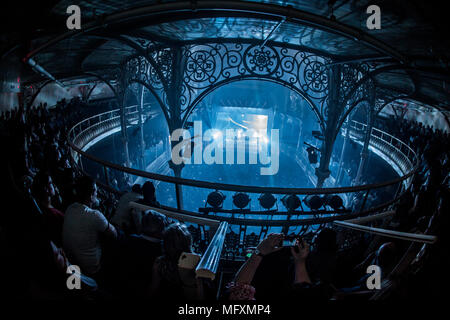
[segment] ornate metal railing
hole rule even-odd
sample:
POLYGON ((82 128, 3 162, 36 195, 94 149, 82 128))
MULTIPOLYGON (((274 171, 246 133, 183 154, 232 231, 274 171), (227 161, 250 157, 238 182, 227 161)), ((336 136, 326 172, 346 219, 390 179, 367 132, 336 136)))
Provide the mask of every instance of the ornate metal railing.
MULTIPOLYGON (((92 116, 81 121, 69 130, 68 135, 68 139, 78 148, 84 151, 94 144, 108 135, 120 130, 120 109, 116 109, 92 116)), ((127 120, 127 123, 131 124, 138 120, 139 115, 138 106, 134 105, 126 108, 125 112, 125 116, 127 120)), ((72 156, 77 163, 78 161, 78 153, 72 150, 72 156)), ((148 115, 148 112, 144 112, 142 121, 144 121, 148 115)))
MULTIPOLYGON (((108 112, 101 113, 85 119, 77 124, 69 131, 68 136, 77 147, 83 150, 92 140, 106 132, 110 132, 114 129, 120 127, 120 109, 116 109, 108 112)), ((126 112, 128 117, 137 115, 137 106, 134 106, 126 108, 126 112)))
MULTIPOLYGON (((405 175, 412 171, 417 161, 417 155, 409 146, 399 139, 387 133, 376 128, 372 128, 369 146, 379 155, 393 167, 400 176, 405 175)), ((350 137, 359 141, 363 140, 368 125, 352 120, 350 123, 350 137)), ((409 178, 403 181, 407 188, 413 180, 409 178)))

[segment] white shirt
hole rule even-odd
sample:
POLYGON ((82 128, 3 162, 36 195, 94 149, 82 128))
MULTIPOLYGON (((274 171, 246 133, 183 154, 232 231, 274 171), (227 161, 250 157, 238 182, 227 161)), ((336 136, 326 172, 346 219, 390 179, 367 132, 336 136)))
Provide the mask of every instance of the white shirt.
POLYGON ((64 215, 63 234, 63 247, 68 256, 70 261, 77 265, 81 268, 82 272, 89 275, 97 272, 100 268, 101 248, 99 240, 99 235, 107 230, 109 224, 107 220, 101 212, 90 208, 83 204, 75 203, 68 207, 64 215))

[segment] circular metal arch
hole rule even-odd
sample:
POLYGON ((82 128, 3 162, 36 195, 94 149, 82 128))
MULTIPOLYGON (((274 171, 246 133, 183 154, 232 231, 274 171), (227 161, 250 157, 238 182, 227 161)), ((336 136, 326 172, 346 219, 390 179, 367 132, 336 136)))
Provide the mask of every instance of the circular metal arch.
POLYGON ((247 76, 239 76, 230 78, 226 80, 221 81, 209 87, 196 97, 194 101, 190 104, 185 113, 183 117, 182 126, 184 127, 187 120, 198 104, 208 95, 221 87, 235 82, 249 80, 255 80, 275 83, 283 86, 295 92, 303 98, 309 105, 311 109, 316 116, 323 133, 325 129, 324 121, 316 105, 307 97, 305 93, 294 86, 290 84, 286 81, 278 80, 274 78, 261 76, 257 77, 250 75, 247 76))
POLYGON ((399 99, 403 99, 411 97, 411 95, 403 95, 405 96, 400 96, 389 99, 386 103, 385 101, 382 106, 376 112, 377 117, 381 111, 389 105, 395 101, 399 99))
POLYGON ((41 87, 40 86, 36 93, 33 94, 29 103, 29 107, 32 107, 34 102, 35 101, 37 97, 46 86, 54 82, 57 83, 56 80, 50 79, 46 81, 45 81, 41 87))
POLYGON ((90 72, 84 72, 83 74, 85 75, 94 77, 98 79, 104 83, 109 87, 112 92, 114 96, 117 101, 118 104, 120 104, 120 100, 115 89, 108 80, 107 80, 103 77, 97 74, 90 72))
POLYGON ((126 87, 124 88, 124 92, 132 85, 136 83, 141 85, 144 87, 154 96, 158 103, 165 117, 167 125, 169 125, 169 120, 170 118, 163 102, 159 96, 150 85, 141 80, 137 79, 130 79, 127 83, 126 87))

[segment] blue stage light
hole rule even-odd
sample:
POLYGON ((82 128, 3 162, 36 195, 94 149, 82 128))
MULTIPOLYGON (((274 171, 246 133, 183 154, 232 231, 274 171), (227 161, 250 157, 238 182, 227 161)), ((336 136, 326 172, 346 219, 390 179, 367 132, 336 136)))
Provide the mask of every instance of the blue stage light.
POLYGON ((216 209, 222 208, 224 200, 225 200, 226 196, 221 192, 217 190, 210 193, 207 198, 207 203, 212 207, 216 209))
POLYGON ((283 204, 289 211, 293 211, 297 209, 297 208, 301 206, 301 201, 297 195, 285 195, 281 200, 283 204))
POLYGON ((268 210, 272 208, 275 204, 277 200, 271 193, 264 193, 263 195, 262 193, 258 199, 260 204, 263 208, 268 210))
POLYGON ((247 194, 243 193, 235 193, 237 194, 233 195, 233 204, 240 209, 242 209, 246 207, 249 204, 250 200, 249 196, 247 194))
POLYGON ((304 202, 306 206, 312 210, 317 210, 321 208, 324 204, 324 199, 321 197, 317 195, 309 195, 302 201, 304 202))

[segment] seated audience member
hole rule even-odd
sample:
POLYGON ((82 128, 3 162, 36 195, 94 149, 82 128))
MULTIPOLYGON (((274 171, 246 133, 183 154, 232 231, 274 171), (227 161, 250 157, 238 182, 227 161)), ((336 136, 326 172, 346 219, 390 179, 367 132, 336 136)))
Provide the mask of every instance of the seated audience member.
POLYGON ((237 273, 233 282, 227 285, 229 300, 255 300, 255 294, 259 287, 252 286, 253 279, 258 268, 263 260, 275 253, 288 250, 294 261, 294 278, 291 288, 283 287, 280 289, 286 292, 279 291, 272 293, 280 299, 285 299, 292 293, 291 298, 301 295, 305 288, 308 290, 311 283, 306 267, 306 259, 309 253, 309 245, 303 241, 301 243, 297 241, 294 247, 287 248, 280 246, 285 235, 272 233, 268 235, 265 239, 260 242, 255 251, 243 265, 237 273))
POLYGON ((337 257, 337 250, 336 233, 333 229, 325 228, 318 233, 316 235, 313 240, 313 247, 306 262, 308 271, 313 282, 333 283, 336 269, 337 257))
POLYGON ((65 211, 68 207, 71 204, 76 201, 75 196, 74 189, 75 189, 74 185, 74 181, 76 181, 76 173, 74 169, 72 168, 66 168, 64 171, 62 184, 60 186, 61 195, 62 199, 62 209, 65 211))
POLYGON ((97 201, 97 187, 92 178, 85 176, 80 178, 76 185, 76 192, 78 201, 69 206, 65 212, 63 228, 63 247, 70 260, 81 268, 82 272, 89 276, 93 276, 97 275, 100 269, 100 264, 102 252, 102 247, 100 241, 100 236, 105 235, 113 238, 117 237, 116 229, 111 225, 100 211, 91 208, 97 201))
POLYGON ((134 184, 131 191, 122 195, 119 201, 116 211, 111 220, 112 223, 124 231, 128 233, 140 233, 141 230, 137 230, 141 223, 140 221, 141 213, 132 209, 129 205, 130 202, 135 202, 142 199, 142 193, 140 184, 134 184))
POLYGON ((404 193, 400 198, 398 203, 396 205, 395 211, 395 215, 392 221, 393 226, 402 226, 407 224, 409 216, 408 215, 409 210, 411 209, 414 203, 413 187, 412 187, 404 193))
POLYGON ((354 268, 354 272, 360 275, 360 278, 353 287, 340 289, 341 292, 349 292, 362 291, 367 290, 367 285, 366 283, 367 279, 371 274, 366 273, 367 267, 371 265, 375 265, 381 268, 381 280, 383 281, 389 274, 393 269, 397 260, 397 252, 396 245, 392 242, 388 242, 381 245, 378 250, 369 254, 365 260, 354 268))
POLYGON ((28 293, 32 299, 47 300, 60 300, 66 298, 74 298, 89 299, 93 298, 97 289, 97 285, 95 281, 81 273, 79 274, 80 284, 79 290, 69 290, 67 286, 67 280, 69 276, 67 272, 68 268, 71 264, 65 255, 64 250, 58 247, 51 241, 47 238, 45 229, 37 229, 34 233, 33 243, 30 243, 30 253, 29 257, 30 261, 35 261, 34 268, 34 272, 27 275, 29 283, 28 289, 28 293))
POLYGON ((156 192, 155 188, 152 182, 148 181, 143 184, 142 189, 143 199, 138 201, 138 203, 139 203, 150 206, 156 207, 160 207, 160 205, 156 198, 155 192, 156 192))
POLYGON ((375 264, 381 268, 381 273, 382 277, 387 277, 394 268, 397 261, 397 248, 394 242, 388 242, 381 245, 378 250, 376 254, 375 264))
MULTIPOLYGON (((143 184, 142 188, 142 192, 143 198, 140 199, 136 201, 138 203, 149 206, 156 207, 161 207, 160 203, 156 200, 155 189, 154 184, 150 181, 148 181, 143 184)), ((134 209, 133 208, 131 214, 136 230, 137 233, 141 233, 142 215, 142 211, 134 209)))
POLYGON ((43 172, 39 172, 34 179, 32 187, 32 193, 43 214, 42 218, 44 229, 49 237, 57 246, 62 246, 62 241, 61 237, 64 218, 63 213, 52 205, 52 199, 56 194, 55 188, 51 176, 43 172))
POLYGON ((150 211, 147 211, 143 217, 142 234, 133 234, 125 237, 118 242, 115 249, 114 260, 111 265, 113 272, 113 278, 115 289, 126 298, 144 298, 151 283, 152 269, 155 259, 162 255, 162 233, 169 224, 168 219, 162 214, 150 211))
POLYGON ((30 246, 30 252, 29 257, 31 261, 36 261, 33 272, 29 275, 27 275, 29 282, 28 292, 31 298, 36 298, 46 300, 50 299, 51 300, 62 299, 66 288, 65 283, 65 273, 67 266, 67 264, 62 254, 51 241, 50 241, 43 235, 40 237, 35 237, 34 242, 30 246))
POLYGON ((195 277, 195 273, 194 269, 190 270, 183 270, 177 266, 182 253, 192 253, 192 237, 185 225, 178 223, 173 223, 163 232, 163 255, 157 258, 153 266, 152 279, 152 283, 150 289, 151 298, 164 300, 169 299, 172 301, 195 300, 202 299, 203 297, 200 284, 195 277))

